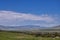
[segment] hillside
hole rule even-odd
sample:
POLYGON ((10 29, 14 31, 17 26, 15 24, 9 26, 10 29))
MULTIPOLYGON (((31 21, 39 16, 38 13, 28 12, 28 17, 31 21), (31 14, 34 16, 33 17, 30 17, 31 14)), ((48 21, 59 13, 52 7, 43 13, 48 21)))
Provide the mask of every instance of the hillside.
POLYGON ((60 38, 56 38, 54 39, 50 37, 46 38, 48 37, 35 37, 34 35, 30 35, 21 33, 12 32, 0 31, 0 40, 60 40, 60 38))

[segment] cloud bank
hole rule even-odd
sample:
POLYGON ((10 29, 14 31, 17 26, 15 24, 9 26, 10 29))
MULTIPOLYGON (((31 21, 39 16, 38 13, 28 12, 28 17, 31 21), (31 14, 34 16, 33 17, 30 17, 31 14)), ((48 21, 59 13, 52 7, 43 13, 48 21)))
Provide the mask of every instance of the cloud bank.
POLYGON ((41 26, 45 25, 43 26, 48 26, 48 23, 50 26, 53 22, 55 25, 54 21, 55 23, 55 18, 52 17, 46 14, 44 16, 44 14, 39 16, 37 15, 31 14, 27 13, 29 14, 24 13, 20 13, 12 11, 0 11, 0 24, 3 25, 26 25, 24 24, 29 25, 30 24, 31 25, 35 25, 33 24, 37 25, 40 24, 41 26))

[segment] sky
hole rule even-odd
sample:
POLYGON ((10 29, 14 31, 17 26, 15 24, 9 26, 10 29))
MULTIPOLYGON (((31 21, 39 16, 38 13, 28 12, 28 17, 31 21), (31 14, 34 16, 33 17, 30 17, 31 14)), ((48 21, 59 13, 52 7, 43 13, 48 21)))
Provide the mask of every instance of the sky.
POLYGON ((0 0, 0 25, 8 25, 9 26, 10 25, 15 26, 20 25, 18 26, 25 25, 37 25, 43 27, 50 27, 60 25, 60 0, 0 0))

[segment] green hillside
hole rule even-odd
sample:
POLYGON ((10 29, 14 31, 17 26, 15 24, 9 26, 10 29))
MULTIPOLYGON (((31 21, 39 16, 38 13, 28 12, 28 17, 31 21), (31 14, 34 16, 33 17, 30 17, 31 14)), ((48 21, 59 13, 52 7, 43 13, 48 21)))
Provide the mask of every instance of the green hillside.
POLYGON ((60 38, 56 38, 54 39, 50 37, 46 38, 48 37, 35 37, 34 35, 30 35, 22 33, 10 32, 0 31, 0 40, 60 40, 60 38))

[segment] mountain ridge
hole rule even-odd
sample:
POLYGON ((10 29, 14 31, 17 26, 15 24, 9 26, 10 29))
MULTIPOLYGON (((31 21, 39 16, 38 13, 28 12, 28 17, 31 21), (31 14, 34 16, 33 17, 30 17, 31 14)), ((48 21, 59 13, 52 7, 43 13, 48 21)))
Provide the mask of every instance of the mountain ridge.
POLYGON ((31 25, 19 26, 6 26, 0 25, 0 30, 19 30, 17 31, 22 30, 38 30, 43 31, 41 30, 45 31, 49 30, 50 31, 56 30, 60 30, 60 25, 52 27, 42 27, 35 25, 31 25))

